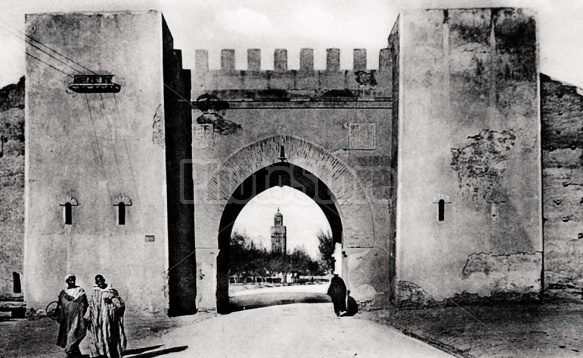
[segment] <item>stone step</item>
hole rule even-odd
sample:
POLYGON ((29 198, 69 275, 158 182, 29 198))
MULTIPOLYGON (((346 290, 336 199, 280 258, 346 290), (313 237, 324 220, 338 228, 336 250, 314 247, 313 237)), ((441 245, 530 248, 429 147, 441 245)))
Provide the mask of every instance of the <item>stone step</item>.
POLYGON ((0 311, 9 311, 26 308, 26 304, 23 302, 7 301, 3 301, 1 302, 0 303, 0 311))
POLYGON ((0 294, 0 302, 5 301, 12 301, 23 302, 24 300, 24 298, 22 294, 0 294))

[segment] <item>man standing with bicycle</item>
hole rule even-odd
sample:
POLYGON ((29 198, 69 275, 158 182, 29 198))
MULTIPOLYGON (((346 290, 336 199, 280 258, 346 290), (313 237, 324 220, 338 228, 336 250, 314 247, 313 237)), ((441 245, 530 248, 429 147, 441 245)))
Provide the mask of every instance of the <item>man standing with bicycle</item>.
POLYGON ((58 346, 63 347, 67 358, 77 358, 82 356, 79 347, 79 345, 86 335, 86 324, 84 318, 88 305, 87 297, 84 290, 80 287, 76 285, 76 276, 69 274, 64 278, 67 285, 61 292, 58 299, 58 311, 57 320, 60 325, 57 343, 58 346))

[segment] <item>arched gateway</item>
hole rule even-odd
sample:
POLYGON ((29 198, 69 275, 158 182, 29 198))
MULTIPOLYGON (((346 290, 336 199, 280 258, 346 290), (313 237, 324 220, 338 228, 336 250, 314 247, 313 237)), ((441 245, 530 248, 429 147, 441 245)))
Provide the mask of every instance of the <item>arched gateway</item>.
MULTIPOLYGON (((274 136, 256 142, 238 151, 223 162, 203 185, 195 185, 200 190, 195 196, 196 220, 197 265, 200 271, 198 290, 201 307, 213 306, 216 292, 216 301, 219 311, 226 310, 228 303, 228 247, 232 226, 237 216, 245 205, 256 195, 272 187, 286 185, 303 192, 318 204, 326 216, 331 226, 334 240, 343 244, 346 249, 358 247, 374 247, 374 228, 371 204, 357 175, 344 163, 319 146, 302 139, 290 136, 274 136), (216 266, 212 264, 216 254, 216 266), (216 283, 211 281, 216 277, 216 283)), ((362 277, 352 279, 350 266, 346 260, 343 265, 347 274, 345 276, 348 283, 362 283, 362 277)), ((199 173, 205 166, 195 166, 194 171, 199 173)))

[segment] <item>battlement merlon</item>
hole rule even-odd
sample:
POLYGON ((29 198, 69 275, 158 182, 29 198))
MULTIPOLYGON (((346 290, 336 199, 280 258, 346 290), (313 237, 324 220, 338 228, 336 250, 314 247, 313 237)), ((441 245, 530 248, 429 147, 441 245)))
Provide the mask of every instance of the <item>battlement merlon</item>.
POLYGON ((341 70, 340 61, 340 50, 335 48, 327 49, 326 70, 314 70, 314 49, 303 48, 300 52, 300 65, 298 70, 288 70, 288 57, 286 49, 275 49, 274 54, 274 70, 261 70, 261 49, 247 49, 247 70, 235 70, 235 51, 231 49, 225 49, 221 51, 221 68, 217 70, 209 70, 208 50, 195 50, 195 70, 193 76, 193 99, 203 93, 214 91, 222 92, 227 91, 241 91, 282 90, 296 92, 306 92, 306 96, 313 97, 309 93, 335 90, 344 92, 347 98, 352 97, 349 93, 359 91, 364 92, 368 91, 368 99, 390 99, 392 84, 392 68, 390 52, 388 48, 381 49, 379 55, 379 69, 367 69, 367 53, 365 49, 354 49, 353 54, 353 70, 341 70))
MULTIPOLYGON (((314 72, 314 56, 313 49, 305 48, 300 50, 300 65, 299 72, 314 72)), ((203 49, 197 49, 195 53, 195 72, 199 75, 209 71, 208 60, 208 51, 203 49)), ((225 72, 235 71, 235 50, 231 49, 223 49, 221 52, 221 71, 225 72)), ((336 48, 327 48, 326 71, 341 71, 340 66, 340 50, 336 48)), ((261 49, 247 49, 247 71, 261 71, 261 49)), ((366 49, 353 49, 353 71, 367 71, 367 54, 366 49)), ((288 71, 287 53, 287 49, 275 49, 274 54, 274 72, 283 72, 288 71)), ((388 47, 380 50, 379 57, 379 66, 378 71, 389 71, 391 67, 388 47)))

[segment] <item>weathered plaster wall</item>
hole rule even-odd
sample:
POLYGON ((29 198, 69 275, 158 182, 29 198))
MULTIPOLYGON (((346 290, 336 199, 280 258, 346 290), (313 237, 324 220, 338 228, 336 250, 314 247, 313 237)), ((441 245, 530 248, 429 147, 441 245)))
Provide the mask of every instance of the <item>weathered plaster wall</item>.
POLYGON ((24 88, 25 82, 23 76, 18 83, 0 89, 0 201, 2 205, 0 212, 0 275, 0 298, 5 297, 17 296, 22 297, 22 293, 15 292, 13 272, 22 275, 23 269, 24 208, 24 88))
POLYGON ((166 295, 168 259, 165 153, 164 141, 160 140, 160 124, 173 119, 163 116, 164 97, 162 52, 162 16, 158 11, 136 13, 126 12, 100 14, 92 13, 26 15, 26 35, 62 54, 71 68, 59 64, 31 44, 27 44, 27 52, 61 69, 64 74, 28 56, 26 66, 26 139, 25 260, 24 264, 25 298, 29 307, 41 308, 54 299, 63 285, 63 277, 69 271, 75 273, 81 286, 90 289, 95 275, 100 273, 117 288, 132 312, 157 312, 169 309, 166 295), (114 74, 113 81, 122 85, 119 94, 100 93, 80 94, 67 90, 73 74, 114 74), (117 225, 115 205, 121 197, 127 197, 132 203, 127 208, 126 225, 117 225), (78 204, 72 208, 73 225, 64 225, 62 203, 75 200, 78 204))
POLYGON ((425 304, 431 300, 439 301, 463 293, 491 297, 501 292, 515 292, 522 298, 536 297, 541 288, 542 256, 541 203, 541 181, 536 40, 534 18, 526 9, 459 9, 455 10, 420 10, 404 11, 398 21, 400 67, 399 80, 399 174, 397 240, 397 255, 398 299, 404 305, 425 304), (439 200, 443 200, 443 222, 438 218, 439 200))
POLYGON ((583 164, 582 157, 583 138, 582 134, 583 118, 583 92, 576 87, 550 79, 547 75, 541 75, 543 174, 544 242, 544 275, 545 297, 553 299, 559 298, 580 300, 583 287, 583 268, 581 264, 583 257, 583 232, 581 225, 583 218, 583 164))
POLYGON ((257 50, 249 50, 249 71, 239 71, 232 68, 234 52, 223 51, 223 68, 219 70, 208 70, 205 51, 198 51, 197 70, 193 78, 193 100, 206 93, 218 96, 221 100, 229 102, 229 108, 221 116, 241 127, 231 134, 209 133, 206 137, 196 119, 203 114, 199 110, 193 112, 193 142, 197 260, 205 279, 198 281, 198 292, 202 307, 215 307, 215 299, 219 220, 225 204, 242 181, 257 170, 277 162, 283 144, 288 161, 313 173, 327 185, 338 202, 338 209, 342 216, 344 249, 346 254, 344 277, 357 299, 384 302, 388 294, 389 234, 388 206, 390 167, 390 144, 388 140, 391 125, 390 88, 391 68, 387 50, 381 51, 381 69, 370 71, 362 59, 363 51, 355 51, 355 69, 351 71, 340 71, 339 52, 331 48, 328 53, 328 68, 321 71, 314 70, 310 50, 303 50, 300 70, 288 70, 280 49, 276 51, 276 71, 261 71, 257 61, 257 50), (360 124, 375 126, 374 132, 365 143, 371 149, 361 149, 348 134, 360 124), (374 76, 375 82, 358 81, 358 74, 360 70, 374 76))

